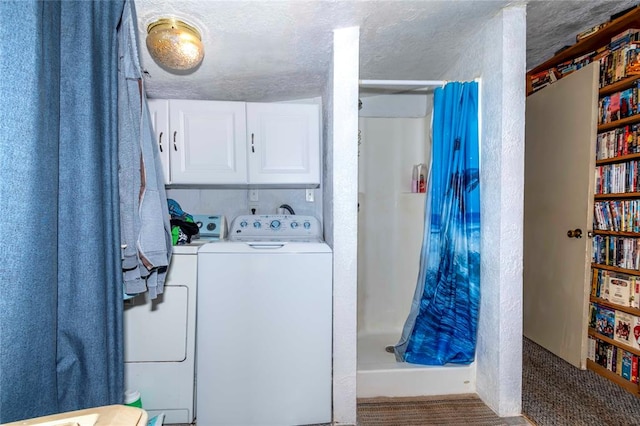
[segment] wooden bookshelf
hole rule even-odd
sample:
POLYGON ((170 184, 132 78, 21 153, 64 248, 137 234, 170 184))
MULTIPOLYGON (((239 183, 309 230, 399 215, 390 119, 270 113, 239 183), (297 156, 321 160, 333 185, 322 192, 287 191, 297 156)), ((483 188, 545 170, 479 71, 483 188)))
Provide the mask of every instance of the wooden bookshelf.
MULTIPOLYGON (((590 301, 613 309, 618 310, 640 317, 640 309, 635 308, 628 306, 619 305, 598 297, 590 296, 590 301)), ((638 353, 640 354, 640 350, 638 353)))
POLYGON ((622 127, 633 124, 640 123, 640 113, 632 116, 608 123, 600 124, 597 128, 597 132, 600 133, 615 129, 615 128, 622 127))
MULTIPOLYGON (((557 71, 558 66, 575 59, 577 63, 582 63, 582 57, 598 50, 605 51, 604 47, 608 48, 611 38, 630 28, 640 28, 640 5, 619 18, 609 22, 593 34, 583 39, 555 55, 551 58, 528 71, 527 76, 527 95, 533 93, 531 85, 531 76, 550 70, 557 71)), ((593 79, 589 80, 590 88, 585 85, 584 89, 599 99, 638 86, 640 82, 640 75, 633 75, 601 88, 594 93, 593 79)), ((626 379, 589 359, 587 359, 587 368, 612 381, 631 393, 640 397, 639 385, 626 379)), ((588 123, 597 133, 601 133, 635 124, 640 124, 640 111, 636 111, 635 115, 612 122, 599 125, 592 120, 588 123)), ((598 333, 589 327, 588 336, 632 354, 640 359, 640 349, 625 344, 598 333)), ((589 301, 601 307, 619 311, 640 318, 640 309, 615 304, 598 297, 590 296, 589 301)), ((597 278, 596 273, 598 269, 635 276, 640 278, 640 270, 633 270, 613 266, 591 263, 592 276, 589 285, 595 285, 597 278)), ((640 153, 595 160, 595 165, 600 166, 640 161, 640 153)), ((593 196, 592 201, 605 200, 617 200, 640 199, 640 192, 597 194, 593 196)), ((632 238, 640 238, 640 233, 602 230, 594 230, 591 235, 599 235, 632 238)), ((616 323, 614 318, 609 319, 602 315, 607 322, 614 321, 614 328, 616 323)), ((597 111, 599 107, 597 101, 593 108, 597 111)), ((601 82, 609 79, 612 75, 607 75, 601 82)), ((588 208, 594 209, 593 202, 588 208)), ((559 83, 554 81, 551 86, 559 83)), ((543 86, 539 91, 546 90, 543 86)), ((560 77, 555 71, 555 77, 560 77)), ((588 317, 583 321, 589 321, 588 317)), ((590 345, 595 343, 590 341, 590 345)))
MULTIPOLYGON (((630 192, 628 193, 619 193, 599 194, 595 194, 594 197, 595 200, 620 199, 640 198, 640 192, 630 192)), ((636 234, 635 236, 640 236, 640 235, 636 234)))
MULTIPOLYGON (((616 231, 600 230, 594 230, 591 232, 595 235, 609 235, 613 236, 630 237, 637 237, 639 236, 637 232, 616 231)), ((636 273, 640 273, 639 271, 635 271, 636 273)), ((604 268, 599 268, 602 269, 604 268)))
POLYGON ((640 75, 634 75, 621 80, 617 82, 599 89, 599 96, 601 97, 625 90, 632 87, 640 78, 640 75))
MULTIPOLYGON (((640 388, 637 383, 634 383, 622 377, 620 373, 611 371, 607 368, 598 364, 591 359, 587 359, 587 368, 610 380, 636 396, 640 397, 640 388)), ((588 327, 588 335, 596 340, 593 344, 598 345, 597 341, 600 341, 613 346, 617 352, 617 356, 621 356, 620 350, 625 351, 640 359, 640 349, 621 342, 600 333, 595 328, 588 327)), ((613 311, 619 311, 633 316, 640 317, 640 309, 629 306, 620 305, 590 294, 589 302, 609 309, 613 311)), ((601 269, 633 275, 640 275, 640 271, 632 270, 605 265, 597 264, 592 264, 592 270, 601 269)), ((607 235, 618 234, 629 234, 635 237, 640 235, 636 233, 618 233, 611 231, 598 231, 607 235)), ((598 279, 594 271, 592 278, 592 288, 595 286, 598 279)), ((614 319, 614 328, 616 327, 616 323, 614 319)), ((609 353, 606 356, 614 356, 609 353)), ((616 312, 615 319, 618 317, 616 312)), ((592 352, 591 356, 595 356, 592 352)))
POLYGON ((593 361, 588 359, 587 362, 587 368, 617 384, 624 389, 629 392, 635 395, 640 397, 640 393, 639 389, 638 384, 629 381, 625 379, 613 372, 598 364, 593 361))
POLYGON ((611 38, 616 35, 629 28, 640 28, 640 8, 636 7, 635 9, 624 15, 610 22, 605 26, 590 36, 585 38, 559 53, 553 57, 530 70, 527 74, 530 75, 544 71, 564 62, 596 50, 601 47, 609 43, 611 38))
MULTIPOLYGON (((592 263, 591 267, 595 269, 600 269, 627 274, 632 275, 639 275, 640 277, 640 271, 636 270, 621 268, 613 266, 595 263, 592 263)), ((636 237, 640 236, 640 234, 635 234, 636 237)))
POLYGON ((624 155, 603 159, 596 160, 596 166, 611 164, 621 163, 634 160, 640 160, 640 153, 636 153, 634 154, 630 154, 624 155))
POLYGON ((624 344, 606 336, 599 333, 595 330, 590 328, 588 332, 589 335, 612 345, 622 349, 635 355, 640 356, 640 350, 630 346, 624 344))
MULTIPOLYGON (((609 43, 612 37, 629 28, 640 28, 640 6, 638 6, 626 14, 608 23, 593 34, 577 42, 573 45, 558 53, 551 58, 528 71, 526 75, 526 89, 527 95, 534 93, 531 84, 531 76, 553 68, 567 61, 587 54, 593 52, 609 43)), ((618 90, 615 86, 608 89, 613 91, 608 93, 614 93, 618 90)))

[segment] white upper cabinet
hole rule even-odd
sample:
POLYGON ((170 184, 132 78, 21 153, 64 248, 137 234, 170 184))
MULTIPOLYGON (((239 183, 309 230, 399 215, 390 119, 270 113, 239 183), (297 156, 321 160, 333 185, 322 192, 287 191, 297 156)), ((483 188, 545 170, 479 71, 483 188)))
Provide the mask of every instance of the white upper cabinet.
POLYGON ((245 103, 241 102, 221 102, 213 101, 149 99, 148 103, 165 176, 165 184, 243 184, 247 183, 245 103))
POLYGON ((263 103, 246 103, 247 117, 249 184, 320 184, 319 108, 316 104, 263 103))
POLYGON ((165 175, 165 184, 194 185, 230 185, 317 186, 320 182, 320 119, 319 106, 315 104, 255 103, 191 100, 168 100, 150 99, 148 103, 165 175))
POLYGON ((241 102, 229 102, 178 100, 171 100, 169 110, 171 129, 171 184, 208 184, 213 183, 234 184, 246 182, 247 171, 246 160, 246 146, 238 141, 246 140, 245 104, 241 102))
POLYGON ((155 133, 156 142, 158 145, 164 177, 165 184, 171 183, 169 152, 169 101, 160 99, 151 99, 147 101, 150 114, 151 123, 155 133))

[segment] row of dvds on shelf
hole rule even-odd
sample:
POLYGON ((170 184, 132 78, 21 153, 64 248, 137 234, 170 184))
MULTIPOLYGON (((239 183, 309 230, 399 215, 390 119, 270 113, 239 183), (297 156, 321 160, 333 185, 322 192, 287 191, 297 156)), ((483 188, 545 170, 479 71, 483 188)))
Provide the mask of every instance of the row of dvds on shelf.
POLYGON ((599 235, 595 234, 592 239, 592 262, 598 264, 632 270, 640 270, 640 238, 605 235, 599 235))
POLYGON ((587 358, 591 360, 628 381, 637 384, 638 382, 638 356, 614 345, 593 337, 589 335, 587 355, 587 358))
POLYGON ((591 287, 591 296, 600 298, 614 304, 626 307, 630 307, 640 309, 640 281, 637 276, 617 272, 594 268, 593 271, 594 274, 591 287))
POLYGON ((606 200, 594 202, 594 209, 593 228, 596 230, 601 230, 619 232, 640 232, 640 199, 634 199, 630 200, 606 200))
POLYGON ((636 81, 635 86, 624 90, 620 92, 613 93, 610 95, 604 96, 599 99, 598 124, 604 124, 613 122, 638 114, 638 85, 640 82, 636 81))
POLYGON ((640 74, 640 43, 640 32, 636 29, 629 29, 612 37, 610 43, 595 50, 558 64, 552 68, 530 75, 531 90, 534 92, 543 88, 587 65, 594 62, 599 62, 600 70, 600 87, 604 87, 627 77, 640 74))
POLYGON ((609 52, 600 58, 600 88, 612 84, 629 76, 638 74, 639 58, 640 53, 639 34, 638 30, 630 29, 614 37, 608 47, 609 52))
POLYGON ((640 124, 628 125, 604 132, 598 134, 596 142, 596 160, 608 159, 631 154, 640 153, 640 124))
POLYGON ((598 333, 618 343, 625 345, 629 348, 637 350, 640 349, 640 317, 615 309, 597 303, 591 302, 589 306, 589 328, 593 329, 598 333))
POLYGON ((638 178, 638 171, 640 164, 640 160, 632 160, 627 162, 603 165, 595 167, 595 194, 613 194, 637 192, 640 190, 640 181, 638 178))

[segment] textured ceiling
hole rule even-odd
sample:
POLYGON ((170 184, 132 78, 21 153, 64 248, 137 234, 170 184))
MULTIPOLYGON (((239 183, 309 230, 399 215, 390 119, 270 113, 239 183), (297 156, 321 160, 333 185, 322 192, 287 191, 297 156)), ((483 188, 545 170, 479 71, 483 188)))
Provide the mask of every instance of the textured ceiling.
MULTIPOLYGON (((465 49, 468 40, 480 31, 484 22, 505 7, 523 2, 486 0, 464 1, 437 1, 271 0, 253 1, 245 0, 225 1, 203 0, 135 0, 140 36, 142 66, 147 71, 146 86, 149 97, 257 101, 274 101, 312 97, 321 95, 331 64, 333 29, 360 26, 360 79, 394 79, 429 80, 440 79, 456 60, 457 53, 465 49), (159 17, 176 17, 186 20, 201 31, 205 48, 205 59, 199 68, 187 74, 173 74, 159 67, 150 57, 144 45, 147 25, 159 17)), ((611 14, 635 5, 638 1, 530 1, 527 7, 527 68, 531 68, 549 58, 558 48, 574 42, 576 33, 607 20, 611 14)))

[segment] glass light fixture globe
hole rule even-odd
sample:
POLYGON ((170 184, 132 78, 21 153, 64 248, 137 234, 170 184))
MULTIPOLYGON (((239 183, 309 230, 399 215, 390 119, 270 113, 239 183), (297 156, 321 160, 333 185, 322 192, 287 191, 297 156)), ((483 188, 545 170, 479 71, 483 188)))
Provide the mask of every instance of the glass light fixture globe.
POLYGON ((155 61, 165 68, 181 71, 190 70, 198 66, 201 62, 204 56, 204 48, 201 41, 201 37, 197 29, 177 19, 165 18, 156 21, 150 24, 147 29, 148 34, 146 40, 147 49, 155 61))

